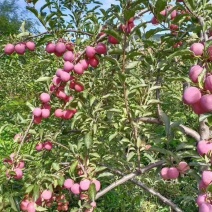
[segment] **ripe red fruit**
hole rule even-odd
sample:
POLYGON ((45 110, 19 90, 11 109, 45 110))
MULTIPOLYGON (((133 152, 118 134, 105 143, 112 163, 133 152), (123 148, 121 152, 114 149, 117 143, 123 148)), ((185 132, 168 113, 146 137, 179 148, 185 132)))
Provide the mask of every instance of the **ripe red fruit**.
POLYGON ((50 115, 50 110, 46 109, 42 109, 42 115, 41 115, 43 119, 44 117, 44 119, 49 117, 50 115))
POLYGON ((188 171, 190 169, 189 165, 184 161, 181 161, 178 165, 177 169, 178 169, 180 173, 185 174, 187 170, 188 171))
POLYGON ((80 193, 80 199, 83 200, 88 200, 89 198, 88 194, 84 193, 80 193))
POLYGON ((29 42, 26 42, 26 48, 31 51, 34 51, 35 49, 35 43, 31 41, 27 41, 29 42))
POLYGON ((24 43, 20 43, 15 45, 15 50, 19 55, 23 55, 25 53, 26 49, 26 47, 24 43))
POLYGON ((89 66, 89 65, 88 61, 84 59, 85 60, 82 60, 79 62, 82 66, 84 70, 87 70, 89 66))
POLYGON ((43 144, 42 143, 38 143, 35 148, 36 148, 37 151, 41 151, 43 148, 43 144))
POLYGON ((110 35, 108 37, 108 42, 112 44, 119 44, 119 41, 114 37, 110 35))
POLYGON ((57 77, 60 77, 63 70, 64 69, 57 69, 56 74, 57 77))
POLYGON ((67 189, 72 189, 70 188, 74 185, 74 181, 71 179, 66 179, 64 183, 64 187, 67 189))
POLYGON ((95 46, 96 53, 101 54, 106 54, 107 52, 107 48, 105 44, 103 43, 98 43, 96 47, 95 46))
POLYGON ((212 95, 210 94, 205 94, 207 95, 203 95, 200 100, 201 107, 206 111, 204 112, 211 112, 212 110, 212 95))
POLYGON ((202 176, 202 180, 204 184, 208 186, 212 181, 212 171, 206 171, 208 170, 204 171, 203 170, 202 176))
POLYGON ((167 10, 165 9, 166 10, 162 10, 160 13, 161 15, 166 16, 167 14, 167 10))
POLYGON ((27 206, 27 212, 36 212, 36 203, 34 202, 30 202, 27 206))
POLYGON ((33 115, 37 117, 40 117, 42 112, 41 108, 35 108, 33 111, 33 115))
POLYGON ((201 93, 199 89, 195 87, 190 87, 186 88, 183 95, 183 99, 184 103, 190 105, 194 104, 199 101, 201 97, 201 93))
POLYGON ((27 209, 27 205, 30 203, 28 199, 23 199, 25 200, 22 200, 20 204, 20 208, 21 210, 26 211, 27 209))
POLYGON ((56 93, 56 96, 61 99, 66 99, 67 97, 66 93, 64 91, 60 90, 59 89, 56 93))
POLYGON ((68 51, 64 53, 63 58, 66 62, 67 61, 72 62, 74 59, 74 54, 70 51, 68 51))
POLYGON ((16 167, 16 168, 23 169, 25 166, 25 162, 24 161, 20 161, 16 167))
POLYGON ((206 203, 206 194, 202 194, 198 195, 198 196, 196 200, 197 205, 199 206, 203 203, 206 203))
POLYGON ((42 105, 42 109, 46 109, 51 110, 51 105, 49 103, 45 103, 42 105))
POLYGON ((170 26, 170 30, 172 31, 176 31, 180 28, 179 27, 178 25, 171 24, 170 26))
POLYGON ((61 117, 67 120, 70 119, 74 116, 74 112, 71 110, 64 110, 63 113, 63 117, 61 117))
POLYGON ((91 181, 90 183, 90 180, 86 179, 85 179, 81 181, 80 184, 80 189, 83 191, 85 191, 89 189, 91 181))
POLYGON ((15 46, 12 44, 7 44, 4 49, 5 54, 10 55, 15 51, 15 46))
POLYGON ((91 207, 96 208, 96 202, 94 201, 90 203, 91 207))
POLYGON ((176 167, 172 167, 168 169, 170 170, 167 171, 167 175, 169 178, 170 179, 177 179, 179 176, 179 172, 177 168, 176 167))
POLYGON ((65 53, 66 49, 66 45, 62 42, 58 42, 55 47, 55 53, 57 53, 57 56, 61 55, 61 56, 65 53))
POLYGON ((13 139, 14 139, 14 142, 16 142, 20 143, 23 137, 21 134, 16 134, 13 139))
POLYGON ((179 172, 176 167, 172 167, 168 169, 170 170, 167 171, 167 175, 169 179, 177 179, 178 178, 180 173, 179 172))
POLYGON ((64 71, 61 71, 60 73, 60 77, 63 82, 68 82, 70 79, 70 74, 64 71))
POLYGON ((23 173, 21 169, 19 168, 15 168, 14 171, 16 175, 15 174, 14 179, 18 179, 16 180, 22 179, 23 175, 23 173))
POLYGON ((75 81, 74 80, 70 82, 70 88, 73 89, 74 89, 75 85, 75 81))
POLYGON ((47 141, 43 144, 43 148, 49 151, 53 148, 53 145, 51 141, 47 141))
POLYGON ((77 63, 74 67, 74 72, 80 75, 84 73, 84 69, 81 63, 77 63))
POLYGON ((44 190, 41 194, 41 198, 45 199, 43 200, 47 200, 51 199, 52 195, 52 192, 49 190, 44 190))
POLYGON ((81 83, 75 82, 74 89, 76 92, 80 92, 84 91, 84 87, 81 83))
POLYGON ((54 53, 55 51, 55 49, 56 45, 52 43, 48 43, 46 46, 46 50, 45 48, 46 52, 50 53, 54 53))
POLYGON ((34 122, 36 124, 40 124, 42 121, 42 117, 41 116, 39 117, 34 117, 33 123, 34 122))
POLYGON ((159 22, 156 17, 154 17, 151 19, 151 23, 154 25, 160 24, 159 23, 159 22))
POLYGON ((54 85, 59 85, 61 83, 61 79, 59 77, 55 76, 52 81, 54 85))
POLYGON ((100 189, 101 187, 101 185, 100 181, 98 181, 98 180, 94 179, 94 181, 93 179, 91 183, 94 183, 96 188, 97 193, 100 189))
POLYGON ((207 78, 205 80, 204 86, 206 90, 212 91, 212 75, 211 75, 207 76, 207 78))
POLYGON ((61 109, 56 109, 54 114, 56 114, 54 115, 58 118, 62 118, 63 114, 63 110, 61 109))
POLYGON ((167 167, 165 167, 161 169, 160 173, 161 177, 165 180, 168 180, 169 178, 167 173, 168 173, 169 168, 167 167))
POLYGON ((200 191, 205 192, 206 188, 207 190, 207 185, 204 184, 202 180, 199 182, 199 186, 198 187, 200 191))
POLYGON ((74 44, 72 43, 67 43, 66 45, 66 49, 69 51, 73 51, 74 49, 74 44))
POLYGON ((212 143, 205 140, 202 140, 198 142, 197 147, 197 151, 201 156, 205 156, 203 155, 208 154, 209 151, 212 151, 212 143))
POLYGON ((191 105, 192 109, 193 109, 194 113, 198 114, 198 115, 206 113, 206 112, 202 107, 200 101, 196 102, 196 103, 191 105))
POLYGON ((203 53, 204 49, 204 45, 201 43, 193 43, 190 48, 190 52, 191 50, 195 56, 201 56, 203 53))
POLYGON ((44 103, 46 103, 50 101, 50 95, 47 93, 42 93, 40 96, 40 100, 44 103))
POLYGON ((71 189, 72 193, 76 195, 80 194, 80 187, 78 183, 76 183, 72 185, 71 189))
POLYGON ((91 58, 90 57, 88 61, 91 66, 95 68, 96 67, 98 66, 99 62, 99 60, 95 57, 91 58))
POLYGON ((173 20, 177 15, 177 11, 175 10, 174 9, 171 13, 171 19, 173 20))
POLYGON ((87 46, 86 49, 86 54, 88 58, 93 58, 95 56, 96 52, 95 48, 91 46, 87 46))
POLYGON ((71 71, 75 68, 74 67, 73 63, 72 63, 68 61, 67 60, 64 64, 64 68, 63 69, 64 71, 69 73, 71 71))
POLYGON ((212 205, 209 203, 202 203, 199 207, 199 212, 211 212, 212 210, 212 205))
POLYGON ((192 66, 189 73, 189 78, 193 81, 191 82, 197 83, 198 81, 198 76, 202 73, 203 69, 202 67, 198 65, 193 65, 195 66, 192 66))

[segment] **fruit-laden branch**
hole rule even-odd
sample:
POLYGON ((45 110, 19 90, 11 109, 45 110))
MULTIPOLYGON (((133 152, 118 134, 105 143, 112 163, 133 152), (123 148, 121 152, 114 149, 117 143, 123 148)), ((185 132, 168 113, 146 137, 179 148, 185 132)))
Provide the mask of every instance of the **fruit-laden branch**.
MULTIPOLYGON (((153 195, 159 198, 162 202, 171 207, 174 211, 178 212, 182 212, 182 210, 170 200, 165 197, 158 192, 157 192, 151 188, 150 188, 143 183, 134 179, 133 180, 132 178, 128 180, 140 187, 148 192, 153 195)), ((117 170, 114 170, 110 168, 107 168, 111 171, 121 176, 125 176, 124 175, 121 171, 117 170)), ((144 168, 144 169, 147 168, 146 172, 147 171, 149 170, 148 168, 149 166, 153 166, 155 164, 150 164, 150 165, 144 168)), ((162 164, 162 161, 161 161, 157 162, 157 163, 161 162, 162 164)), ((155 165, 154 167, 156 167, 155 165)))
MULTIPOLYGON (((122 178, 119 180, 113 183, 101 191, 97 193, 96 198, 96 200, 111 190, 120 185, 130 180, 136 176, 140 175, 152 169, 153 168, 160 166, 165 162, 163 161, 159 161, 155 163, 153 163, 151 164, 142 169, 139 170, 124 176, 124 175, 123 173, 123 178, 122 178)), ((112 171, 114 171, 110 169, 112 168, 107 167, 109 166, 103 165, 104 166, 111 170, 112 171)))
MULTIPOLYGON (((197 141, 199 141, 201 139, 200 134, 196 131, 188 127, 181 124, 179 126, 183 129, 185 134, 193 138, 197 141)), ((145 123, 156 124, 163 125, 163 122, 156 118, 150 117, 140 117, 134 120, 137 122, 139 122, 140 121, 145 123)))

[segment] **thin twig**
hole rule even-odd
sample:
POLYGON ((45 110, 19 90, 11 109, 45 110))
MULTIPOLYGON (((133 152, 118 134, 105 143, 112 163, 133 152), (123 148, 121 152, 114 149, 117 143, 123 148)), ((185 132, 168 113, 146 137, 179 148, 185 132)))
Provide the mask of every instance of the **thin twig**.
POLYGON ((28 126, 27 130, 26 130, 24 135, 20 143, 18 150, 16 154, 16 156, 17 158, 22 147, 26 137, 30 129, 33 124, 33 122, 34 118, 32 116, 32 118, 29 125, 28 126))

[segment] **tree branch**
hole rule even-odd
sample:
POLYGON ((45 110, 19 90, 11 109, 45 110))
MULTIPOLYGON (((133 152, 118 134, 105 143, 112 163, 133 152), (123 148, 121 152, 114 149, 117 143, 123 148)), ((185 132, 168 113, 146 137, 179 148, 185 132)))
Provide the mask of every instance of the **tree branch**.
MULTIPOLYGON (((199 141, 201 138, 200 134, 196 131, 188 127, 181 124, 179 126, 183 129, 185 134, 193 138, 197 141, 199 141)), ((140 121, 145 123, 156 124, 163 125, 163 122, 156 118, 150 117, 140 117, 135 120, 135 121, 139 122, 140 121)))
POLYGON ((170 200, 165 197, 158 192, 157 192, 151 188, 148 187, 143 183, 133 179, 129 180, 143 189, 147 191, 151 194, 157 197, 164 203, 167 205, 169 205, 174 211, 178 212, 182 212, 182 210, 170 200))
MULTIPOLYGON (((150 188, 143 183, 138 181, 131 178, 131 179, 128 180, 140 187, 148 192, 153 195, 159 198, 162 202, 171 207, 174 211, 178 212, 182 212, 182 210, 170 200, 165 197, 158 192, 157 192, 151 188, 150 188)), ((125 176, 124 175, 121 171, 117 170, 113 170, 109 169, 113 172, 121 176, 125 176)), ((163 161, 158 161, 160 162, 156 162, 159 163, 163 161)), ((152 164, 148 166, 154 165, 152 164)), ((147 165, 146 169, 148 167, 147 165)))
MULTIPOLYGON (((96 198, 96 200, 114 188, 130 180, 136 176, 144 173, 154 168, 163 164, 165 162, 163 161, 159 161, 155 163, 153 163, 147 166, 142 169, 129 174, 124 176, 124 174, 121 175, 124 177, 115 182, 110 185, 101 191, 97 193, 96 198)), ((103 165, 112 171, 115 172, 115 171, 108 167, 109 166, 103 165)))

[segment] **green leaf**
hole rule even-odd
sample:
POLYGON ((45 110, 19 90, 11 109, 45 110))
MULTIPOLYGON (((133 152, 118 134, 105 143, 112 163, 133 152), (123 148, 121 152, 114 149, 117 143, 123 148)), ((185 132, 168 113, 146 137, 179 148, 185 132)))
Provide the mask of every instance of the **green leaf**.
POLYGON ((11 203, 11 208, 15 211, 19 212, 20 211, 16 204, 14 197, 12 195, 9 197, 10 205, 11 203))
POLYGON ((60 169, 60 165, 57 163, 52 163, 52 168, 57 171, 60 169))
POLYGON ((92 133, 90 132, 86 134, 84 138, 85 145, 87 149, 90 149, 93 143, 93 140, 92 133))
POLYGON ((210 117, 212 117, 212 114, 203 114, 199 116, 199 122, 201 122, 210 117))
POLYGON ((132 151, 128 154, 127 155, 127 159, 128 163, 135 155, 135 152, 132 152, 132 151))
POLYGON ((139 61, 132 61, 134 62, 130 62, 126 67, 126 69, 132 69, 136 67, 138 65, 139 61))
POLYGON ((34 186, 35 185, 29 185, 26 190, 25 192, 28 194, 33 190, 34 186))
POLYGON ((47 211, 49 210, 45 208, 40 206, 36 206, 36 211, 47 211))
POLYGON ((51 77, 41 77, 36 80, 35 81, 35 82, 48 81, 53 78, 51 77))
POLYGON ((23 22, 20 28, 22 32, 25 32, 25 27, 26 21, 23 21, 23 22))
POLYGON ((39 197, 40 195, 40 187, 38 185, 34 185, 33 192, 33 198, 35 202, 39 197))
POLYGON ((114 132, 116 133, 110 135, 109 137, 109 141, 113 140, 118 134, 118 132, 114 132))
POLYGON ((89 198, 91 201, 95 201, 96 193, 96 187, 94 183, 92 183, 89 188, 88 193, 89 194, 89 198))
POLYGON ((169 136, 171 132, 170 124, 170 120, 168 116, 160 109, 159 112, 160 119, 162 120, 165 125, 166 135, 169 136))
POLYGON ((100 174, 99 173, 98 178, 105 177, 110 177, 114 175, 114 174, 109 172, 105 172, 100 174))
POLYGON ((69 170, 70 175, 74 173, 78 164, 78 161, 77 160, 73 162, 70 167, 69 170))
POLYGON ((38 18, 38 14, 39 15, 37 10, 33 7, 31 7, 27 6, 26 9, 30 11, 38 18))
POLYGON ((161 28, 155 28, 157 29, 152 29, 146 32, 145 35, 146 40, 147 39, 151 37, 157 33, 165 30, 161 28))
POLYGON ((104 30, 105 33, 112 36, 118 40, 120 42, 122 40, 121 33, 119 33, 116 31, 112 29, 107 29, 109 30, 104 30))
POLYGON ((182 56, 189 55, 190 56, 191 55, 191 51, 188 49, 181 49, 183 50, 179 50, 171 54, 167 57, 167 59, 171 59, 176 56, 182 56))

